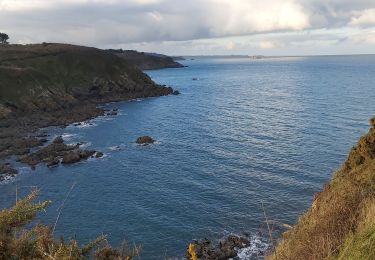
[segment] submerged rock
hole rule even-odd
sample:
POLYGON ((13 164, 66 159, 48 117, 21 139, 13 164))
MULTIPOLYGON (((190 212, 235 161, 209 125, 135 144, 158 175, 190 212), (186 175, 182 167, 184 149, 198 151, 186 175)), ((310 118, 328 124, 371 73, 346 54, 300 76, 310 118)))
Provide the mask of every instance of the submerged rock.
POLYGON ((155 140, 149 136, 140 136, 142 137, 138 137, 136 141, 137 144, 151 144, 155 142, 155 140))
POLYGON ((172 94, 175 95, 180 95, 180 92, 178 90, 174 90, 172 94))

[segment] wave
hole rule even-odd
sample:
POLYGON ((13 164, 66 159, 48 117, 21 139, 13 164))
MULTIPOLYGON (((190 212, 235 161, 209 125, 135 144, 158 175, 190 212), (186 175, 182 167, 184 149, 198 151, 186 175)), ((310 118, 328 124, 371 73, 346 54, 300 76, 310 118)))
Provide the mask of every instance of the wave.
POLYGON ((263 238, 257 235, 252 235, 249 240, 251 244, 247 247, 238 250, 238 259, 243 260, 247 260, 263 258, 264 254, 266 253, 269 248, 269 243, 263 238))

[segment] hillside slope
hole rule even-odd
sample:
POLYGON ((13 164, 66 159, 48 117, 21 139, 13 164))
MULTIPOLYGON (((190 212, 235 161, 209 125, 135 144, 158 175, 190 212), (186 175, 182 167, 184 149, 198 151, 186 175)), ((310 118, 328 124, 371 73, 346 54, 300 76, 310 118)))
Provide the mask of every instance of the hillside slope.
POLYGON ((169 94, 170 90, 156 85, 149 77, 127 61, 105 51, 93 48, 60 44, 42 44, 38 45, 6 45, 0 47, 0 103, 9 108, 18 108, 26 111, 32 109, 51 110, 76 103, 77 101, 90 99, 92 101, 111 101, 135 97, 145 97, 169 94))
POLYGON ((367 134, 361 137, 357 145, 351 150, 347 159, 341 168, 335 175, 330 183, 325 186, 323 191, 316 194, 312 206, 300 219, 294 228, 283 234, 283 238, 269 259, 351 259, 356 260, 375 259, 375 118, 370 121, 372 127, 367 134))
POLYGON ((127 100, 136 98, 160 96, 173 94, 173 89, 155 83, 135 65, 116 55, 107 51, 94 48, 63 44, 45 44, 21 45, 0 45, 0 159, 13 154, 27 152, 29 148, 35 146, 35 140, 29 138, 29 133, 38 128, 54 125, 66 125, 73 122, 85 120, 103 114, 103 110, 97 107, 97 104, 115 101, 127 100))
POLYGON ((181 68, 185 66, 177 62, 171 57, 164 55, 152 53, 147 53, 130 50, 107 50, 124 59, 130 63, 135 65, 139 68, 143 70, 148 70, 168 68, 181 68))

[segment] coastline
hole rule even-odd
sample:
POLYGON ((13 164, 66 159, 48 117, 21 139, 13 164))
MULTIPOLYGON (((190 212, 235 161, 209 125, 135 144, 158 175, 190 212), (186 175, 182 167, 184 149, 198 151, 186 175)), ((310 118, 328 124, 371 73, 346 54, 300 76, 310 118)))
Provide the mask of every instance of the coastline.
MULTIPOLYGON (((41 129, 52 126, 64 128, 68 125, 85 121, 104 115, 110 115, 114 116, 118 113, 114 111, 109 111, 98 106, 114 102, 129 101, 134 99, 165 96, 174 94, 173 88, 162 86, 157 86, 155 90, 148 95, 141 93, 137 93, 129 95, 118 96, 116 97, 112 96, 104 98, 81 102, 67 109, 59 110, 55 110, 47 113, 40 111, 36 113, 15 114, 1 121, 2 125, 0 129, 0 147, 2 148, 0 154, 0 160, 5 161, 13 157, 18 161, 23 161, 23 157, 34 154, 41 150, 45 143, 53 140, 48 140, 48 135, 44 132, 40 132, 41 129), (37 151, 30 153, 31 148, 37 148, 37 151)), ((6 175, 16 175, 16 170, 9 164, 0 164, 7 168, 3 177, 10 177, 6 175)))
MULTIPOLYGON (((6 163, 0 165, 0 178, 3 179, 10 176, 14 176, 17 172, 7 160, 9 159, 21 161, 29 155, 37 153, 48 141, 46 133, 38 133, 39 129, 51 126, 64 127, 70 124, 87 120, 103 115, 108 112, 97 106, 111 102, 125 101, 140 98, 163 96, 180 93, 169 87, 154 83, 150 77, 129 61, 108 51, 99 49, 73 45, 44 43, 32 45, 12 45, 0 47, 0 119, 0 160, 6 163)), ((44 162, 52 163, 59 158, 42 158, 44 162)), ((34 161, 29 165, 33 167, 38 163, 34 161)), ((108 111, 112 115, 116 115, 116 111, 108 111)), ((77 153, 83 152, 77 148, 77 153)))

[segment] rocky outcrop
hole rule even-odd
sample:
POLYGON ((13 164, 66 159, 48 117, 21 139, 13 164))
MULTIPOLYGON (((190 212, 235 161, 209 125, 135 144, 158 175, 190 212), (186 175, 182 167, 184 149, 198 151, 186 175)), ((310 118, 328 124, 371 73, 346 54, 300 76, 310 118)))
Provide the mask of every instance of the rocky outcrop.
POLYGON ((35 152, 25 156, 19 157, 19 162, 25 163, 33 167, 40 163, 45 162, 48 167, 52 167, 58 165, 60 161, 64 164, 70 164, 85 160, 93 156, 97 152, 92 150, 84 150, 79 148, 80 144, 72 145, 68 145, 64 143, 63 137, 56 137, 51 144, 35 152))
POLYGON ((151 144, 155 142, 155 140, 149 136, 140 136, 142 137, 138 137, 136 141, 137 144, 143 144, 143 145, 147 144, 151 144))
POLYGON ((9 136, 8 137, 0 138, 0 158, 5 157, 9 155, 24 155, 29 153, 31 148, 42 146, 47 140, 44 138, 29 137, 13 138, 15 133, 17 132, 13 133, 9 136))
POLYGON ((75 150, 67 152, 63 157, 62 162, 64 164, 71 164, 76 163, 82 160, 85 160, 92 156, 96 153, 96 151, 88 150, 75 149, 75 150))
POLYGON ((2 181, 9 177, 12 177, 19 173, 18 172, 18 171, 9 164, 0 164, 0 181, 2 181))
POLYGON ((101 152, 96 152, 95 157, 96 158, 100 158, 104 156, 105 155, 101 152))
POLYGON ((193 241, 189 246, 187 252, 187 259, 218 260, 225 260, 230 259, 236 257, 239 249, 246 247, 250 245, 250 241, 246 238, 234 235, 229 235, 229 236, 221 240, 217 245, 213 245, 211 241, 207 239, 197 241, 193 241))

